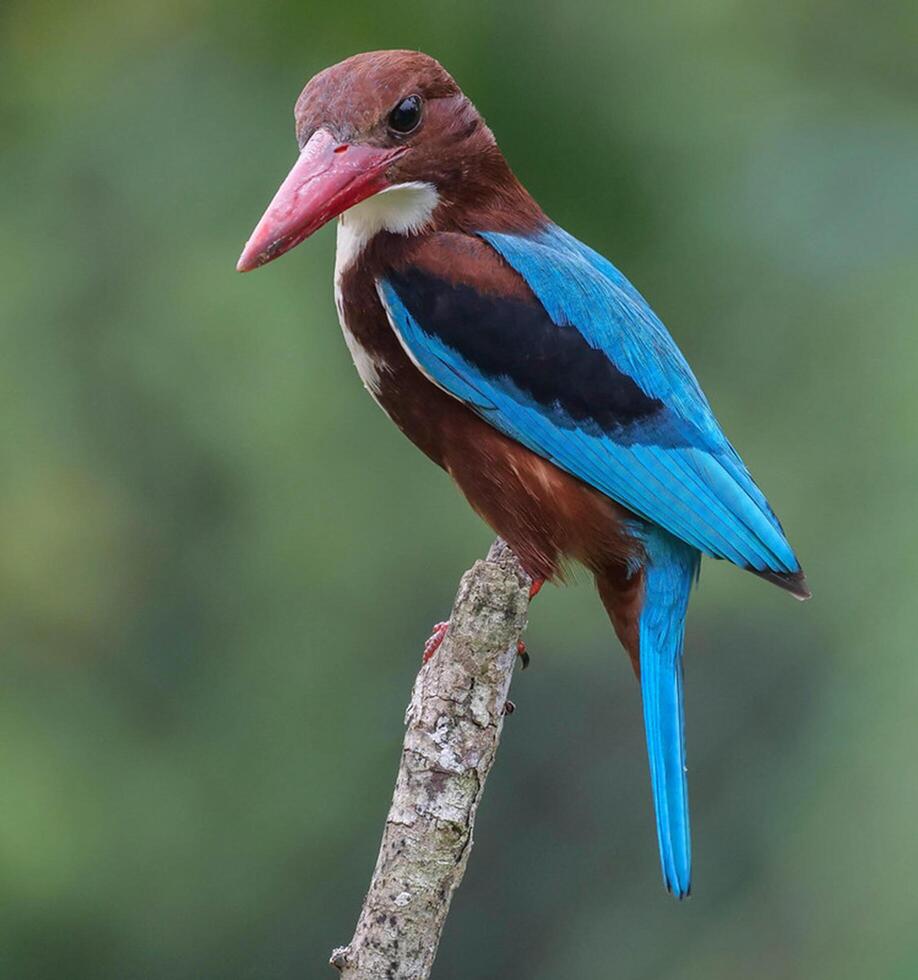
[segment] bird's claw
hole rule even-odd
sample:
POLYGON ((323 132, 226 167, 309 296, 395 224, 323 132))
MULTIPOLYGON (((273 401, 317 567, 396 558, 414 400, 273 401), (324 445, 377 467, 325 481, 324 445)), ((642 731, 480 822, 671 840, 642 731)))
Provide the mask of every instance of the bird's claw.
MULTIPOLYGON (((434 625, 432 633, 424 645, 422 661, 425 665, 438 650, 447 635, 449 625, 448 622, 441 622, 434 625)), ((522 670, 529 666, 530 659, 525 642, 521 638, 517 643, 517 654, 520 658, 522 670)))
POLYGON ((446 636, 449 626, 448 622, 440 622, 434 625, 432 634, 424 644, 422 662, 425 664, 429 661, 439 648, 446 636))

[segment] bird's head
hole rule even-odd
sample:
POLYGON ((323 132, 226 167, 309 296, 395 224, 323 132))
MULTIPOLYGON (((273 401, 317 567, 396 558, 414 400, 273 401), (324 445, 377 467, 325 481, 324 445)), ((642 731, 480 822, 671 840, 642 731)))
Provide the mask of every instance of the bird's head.
POLYGON ((491 196, 511 197, 514 189, 521 191, 479 113, 442 66, 432 57, 413 51, 382 51, 356 55, 319 73, 308 83, 296 103, 295 118, 300 155, 245 246, 237 266, 240 272, 257 268, 291 249, 332 219, 377 195, 387 195, 375 208, 382 228, 414 233, 430 221, 434 211, 459 211, 479 207, 491 196))

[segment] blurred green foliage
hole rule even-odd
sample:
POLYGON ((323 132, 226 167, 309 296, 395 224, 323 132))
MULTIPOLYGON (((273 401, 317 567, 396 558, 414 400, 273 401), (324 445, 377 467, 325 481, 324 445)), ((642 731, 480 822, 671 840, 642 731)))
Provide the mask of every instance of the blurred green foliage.
POLYGON ((348 4, 7 0, 0 9, 0 324, 2 328, 0 524, 0 977, 20 979, 163 980, 323 977, 330 947, 348 939, 372 866, 401 741, 401 718, 428 626, 446 612, 459 576, 491 538, 453 489, 364 397, 340 337, 331 300, 332 230, 254 276, 232 271, 240 247, 294 156, 291 104, 313 72, 358 50, 406 45, 439 56, 486 115, 516 171, 553 218, 621 264, 671 327, 799 549, 816 596, 806 607, 733 568, 707 562, 690 617, 687 692, 696 864, 694 898, 677 907, 660 886, 637 688, 589 584, 544 592, 532 609, 532 668, 514 683, 516 704, 480 818, 476 851, 447 926, 436 978, 906 978, 918 976, 916 786, 916 396, 918 6, 910 2, 699 0, 693 3, 507 2, 348 4))

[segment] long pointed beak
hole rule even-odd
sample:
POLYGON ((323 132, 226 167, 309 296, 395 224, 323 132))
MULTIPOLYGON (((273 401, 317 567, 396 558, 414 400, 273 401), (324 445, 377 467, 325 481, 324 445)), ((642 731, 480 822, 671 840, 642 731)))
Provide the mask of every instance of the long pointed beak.
POLYGON ((236 267, 239 272, 249 271, 267 263, 293 248, 329 221, 356 204, 390 185, 384 174, 389 165, 406 151, 405 147, 388 149, 356 144, 339 144, 327 130, 318 129, 301 151, 299 158, 278 190, 245 246, 236 267))

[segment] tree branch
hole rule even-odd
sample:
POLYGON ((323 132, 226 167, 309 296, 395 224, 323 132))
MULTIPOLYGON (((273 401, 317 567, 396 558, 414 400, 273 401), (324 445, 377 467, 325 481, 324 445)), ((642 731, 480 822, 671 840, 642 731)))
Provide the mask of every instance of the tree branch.
POLYGON ((479 561, 462 577, 445 639, 437 653, 418 673, 405 719, 407 728, 395 789, 374 873, 350 945, 335 949, 330 960, 345 980, 425 980, 429 977, 454 890, 460 885, 472 845, 475 816, 500 739, 507 695, 517 655, 517 644, 527 620, 530 580, 509 547, 498 538, 484 561, 479 561))

